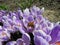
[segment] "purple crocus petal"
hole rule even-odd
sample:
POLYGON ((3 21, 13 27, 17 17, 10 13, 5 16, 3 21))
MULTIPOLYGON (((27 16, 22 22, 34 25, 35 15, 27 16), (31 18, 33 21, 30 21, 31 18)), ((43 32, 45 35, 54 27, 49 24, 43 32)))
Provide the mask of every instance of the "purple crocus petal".
POLYGON ((19 20, 23 19, 24 15, 23 17, 23 12, 20 10, 18 10, 16 14, 17 19, 19 20))
POLYGON ((45 39, 49 42, 52 40, 50 35, 46 35, 45 39))
POLYGON ((47 27, 45 28, 43 28, 43 30, 46 34, 50 35, 52 30, 51 30, 47 27))
POLYGON ((17 16, 16 15, 15 13, 10 11, 7 15, 8 18, 13 20, 13 16, 17 16))
POLYGON ((40 11, 42 15, 44 11, 44 7, 43 6, 41 10, 40 11))
POLYGON ((4 16, 6 12, 7 11, 1 10, 0 11, 0 17, 4 16))
POLYGON ((41 11, 39 10, 41 9, 35 6, 33 6, 32 9, 33 12, 37 13, 37 11, 41 11))
POLYGON ((44 28, 47 28, 48 25, 46 23, 43 23, 42 25, 41 23, 42 29, 44 28))
POLYGON ((47 27, 49 26, 46 24, 46 22, 42 23, 44 24, 41 24, 40 28, 41 26, 41 30, 42 30, 46 33, 48 33, 49 32, 47 27))
POLYGON ((35 45, 49 45, 49 44, 44 38, 40 36, 36 36, 35 38, 34 36, 34 41, 35 45))
POLYGON ((28 23, 28 20, 24 19, 23 20, 22 22, 25 27, 27 27, 28 23))
POLYGON ((29 22, 34 21, 34 17, 31 15, 27 17, 27 19, 29 22))
POLYGON ((17 45, 16 42, 17 41, 12 41, 10 42, 9 42, 5 45, 17 45))
POLYGON ((26 33, 22 35, 22 39, 25 41, 23 42, 27 44, 25 45, 29 45, 30 43, 30 36, 26 33))
POLYGON ((40 44, 38 45, 41 45, 41 43, 40 39, 36 36, 35 38, 34 36, 34 44, 36 45, 40 44))
POLYGON ((8 15, 10 19, 11 18, 12 18, 13 15, 11 14, 14 12, 10 11, 8 15))
POLYGON ((21 39, 17 39, 16 43, 17 41, 17 45, 24 45, 25 44, 23 39, 19 38, 21 39))
POLYGON ((39 30, 40 28, 39 24, 37 22, 35 25, 35 30, 39 30))
POLYGON ((45 20, 42 15, 38 15, 36 18, 37 23, 42 24, 45 20))
POLYGON ((57 42, 59 42, 60 40, 60 32, 59 30, 58 35, 57 42))
POLYGON ((52 30, 54 27, 54 23, 47 20, 46 19, 46 24, 47 24, 49 29, 52 30))
POLYGON ((18 16, 23 16, 23 12, 19 9, 18 11, 17 9, 18 16))
POLYGON ((0 45, 2 45, 2 41, 0 39, 0 45))
POLYGON ((52 30, 54 27, 54 23, 47 24, 46 22, 47 25, 46 30, 45 32, 50 35, 52 30))
POLYGON ((14 28, 15 32, 17 31, 21 31, 19 32, 23 34, 26 32, 24 28, 24 31, 22 26, 18 26, 14 25, 14 28))
POLYGON ((27 28, 27 32, 28 32, 32 33, 34 30, 34 28, 29 27, 27 28))
POLYGON ((60 25, 56 25, 52 30, 51 34, 50 35, 52 39, 50 43, 54 43, 58 42, 58 39, 60 42, 60 40, 59 36, 60 38, 59 34, 60 30, 60 25))
POLYGON ((3 20, 6 21, 7 17, 8 16, 3 16, 2 18, 2 22, 3 20))
POLYGON ((33 33, 34 36, 38 35, 39 36, 46 37, 46 33, 42 30, 35 30, 33 33))

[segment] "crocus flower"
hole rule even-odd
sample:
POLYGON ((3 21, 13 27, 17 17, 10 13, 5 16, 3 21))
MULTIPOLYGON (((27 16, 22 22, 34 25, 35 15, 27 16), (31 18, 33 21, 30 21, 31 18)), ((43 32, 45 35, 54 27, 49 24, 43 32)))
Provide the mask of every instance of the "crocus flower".
POLYGON ((23 30, 25 30, 27 32, 32 32, 34 30, 34 26, 35 22, 34 23, 34 18, 31 14, 30 16, 30 12, 28 8, 26 8, 23 13, 23 21, 22 19, 23 25, 23 30))
MULTIPOLYGON (((22 21, 23 21, 23 30, 27 31, 27 32, 33 32, 34 29, 36 29, 36 27, 35 27, 37 23, 39 23, 40 21, 42 21, 41 17, 42 18, 43 17, 38 15, 38 14, 33 14, 31 13, 31 10, 28 9, 27 7, 23 12, 23 20, 22 21), (36 22, 38 20, 39 22, 36 22), (36 18, 39 18, 39 19, 36 18), (36 20, 37 19, 37 20, 36 20)), ((32 11, 34 9, 35 11, 33 13, 37 13, 38 12, 42 13, 44 9, 42 9, 41 10, 38 7, 32 8, 32 11), (36 11, 36 9, 38 10, 36 11), (42 12, 39 11, 42 11, 42 12), (35 8, 36 8, 36 9, 35 8), (35 11, 36 11, 36 12, 35 11)), ((40 14, 41 15, 41 14, 40 14)), ((39 25, 39 24, 38 24, 39 25)))

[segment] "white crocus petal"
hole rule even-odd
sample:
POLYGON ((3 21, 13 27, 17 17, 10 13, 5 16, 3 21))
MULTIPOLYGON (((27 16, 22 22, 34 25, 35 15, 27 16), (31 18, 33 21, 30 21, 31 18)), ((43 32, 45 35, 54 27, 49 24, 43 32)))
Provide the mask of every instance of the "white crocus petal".
POLYGON ((0 31, 2 28, 2 26, 0 26, 0 31))
POLYGON ((44 11, 44 6, 41 10, 42 14, 44 11))
POLYGON ((16 20, 16 16, 13 16, 13 20, 16 20))
POLYGON ((38 28, 39 25, 37 23, 35 27, 38 28))
POLYGON ((16 16, 13 16, 13 23, 16 23, 16 16))
POLYGON ((33 6, 34 11, 40 11, 40 8, 35 6, 33 6))
POLYGON ((31 8, 34 9, 36 11, 38 9, 36 8, 38 7, 34 6, 31 8))
POLYGON ((27 21, 25 20, 27 19, 23 19, 23 22, 27 21))
POLYGON ((27 7, 24 11, 23 10, 24 14, 28 16, 30 13, 28 8, 27 7))
POLYGON ((38 7, 36 7, 37 11, 40 11, 40 8, 38 7))
POLYGON ((60 21, 59 21, 55 23, 55 27, 56 26, 60 24, 60 21))

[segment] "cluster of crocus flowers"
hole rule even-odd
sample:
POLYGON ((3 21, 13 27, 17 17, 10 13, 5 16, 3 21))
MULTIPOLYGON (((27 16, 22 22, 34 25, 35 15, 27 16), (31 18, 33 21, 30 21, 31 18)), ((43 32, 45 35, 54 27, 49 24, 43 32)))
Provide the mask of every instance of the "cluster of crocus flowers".
POLYGON ((59 22, 55 23, 49 21, 48 19, 44 18, 42 14, 43 14, 44 10, 44 8, 41 9, 35 6, 31 7, 30 9, 28 8, 24 9, 26 10, 21 11, 20 9, 16 11, 13 12, 11 11, 7 13, 7 11, 1 10, 0 11, 0 45, 60 45, 60 26, 59 22))

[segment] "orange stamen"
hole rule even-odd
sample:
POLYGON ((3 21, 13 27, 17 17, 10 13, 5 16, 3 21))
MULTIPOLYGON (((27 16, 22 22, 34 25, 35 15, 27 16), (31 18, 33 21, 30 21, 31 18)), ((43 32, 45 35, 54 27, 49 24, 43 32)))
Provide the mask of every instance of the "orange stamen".
POLYGON ((7 34, 3 32, 2 33, 3 36, 7 34))
POLYGON ((56 42, 56 45, 60 45, 60 42, 56 42))
POLYGON ((28 27, 30 27, 34 28, 34 22, 29 22, 28 25, 28 27))

